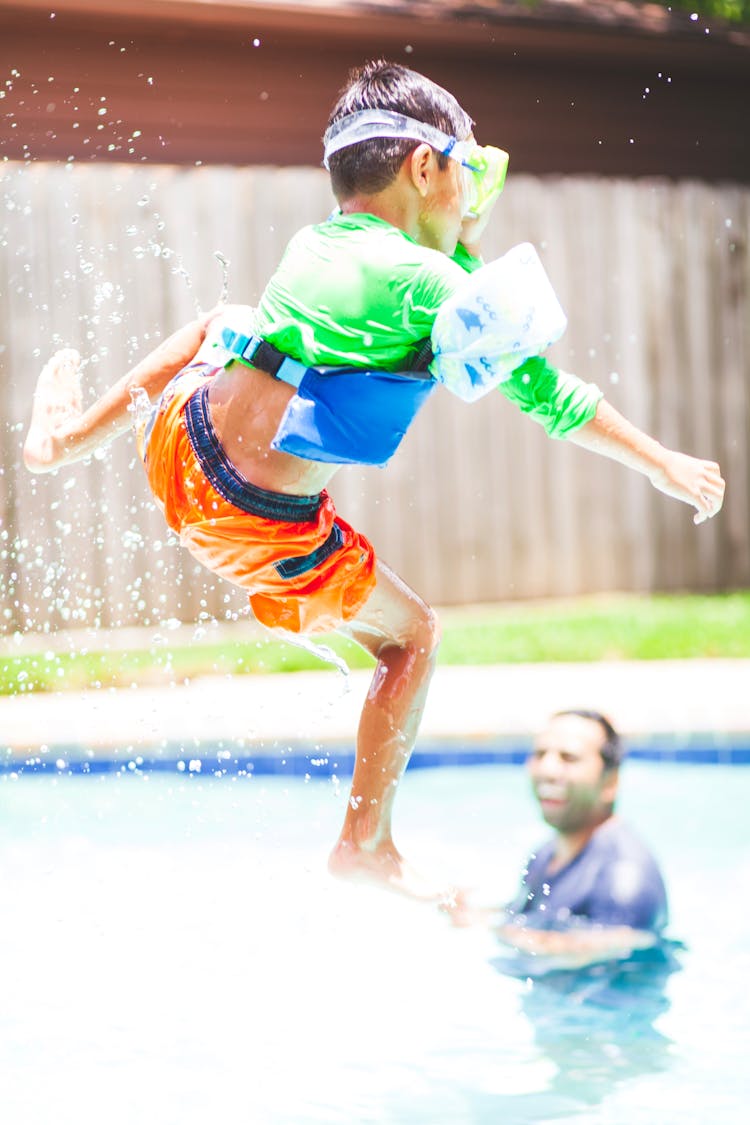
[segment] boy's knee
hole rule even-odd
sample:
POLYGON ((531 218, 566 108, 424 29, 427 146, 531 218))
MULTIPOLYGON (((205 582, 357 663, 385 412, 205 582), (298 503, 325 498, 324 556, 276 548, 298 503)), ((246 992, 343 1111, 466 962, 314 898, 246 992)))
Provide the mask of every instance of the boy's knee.
POLYGON ((412 640, 414 646, 420 655, 430 658, 434 657, 438 650, 441 638, 441 626, 436 612, 430 607, 425 607, 425 612, 421 617, 412 640))

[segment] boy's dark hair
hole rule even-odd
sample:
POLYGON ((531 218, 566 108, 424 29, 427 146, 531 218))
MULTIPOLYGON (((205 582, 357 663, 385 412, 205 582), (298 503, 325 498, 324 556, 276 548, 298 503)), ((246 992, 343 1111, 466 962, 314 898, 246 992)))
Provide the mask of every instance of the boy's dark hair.
POLYGON ((555 717, 570 716, 578 717, 596 722, 602 729, 605 739, 604 743, 600 748, 600 752, 604 765, 604 771, 608 772, 619 768, 624 756, 624 747, 622 739, 609 720, 602 714, 596 710, 578 709, 568 709, 556 713, 555 717))
MULTIPOLYGON (((451 94, 422 75, 403 66, 383 60, 373 60, 352 71, 329 117, 328 127, 349 114, 368 109, 385 109, 400 113, 433 126, 461 141, 471 134, 472 120, 451 94)), ((373 138, 339 150, 330 157, 329 166, 333 191, 338 200, 344 200, 359 192, 377 192, 386 187, 395 177, 404 159, 421 142, 410 138, 373 138)), ((440 167, 445 168, 449 157, 439 156, 440 167)))

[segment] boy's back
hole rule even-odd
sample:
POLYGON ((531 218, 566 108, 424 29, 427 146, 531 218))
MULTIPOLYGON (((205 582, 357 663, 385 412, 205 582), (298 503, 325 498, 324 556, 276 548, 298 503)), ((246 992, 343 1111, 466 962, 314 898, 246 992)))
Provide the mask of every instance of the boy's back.
POLYGON ((342 365, 394 371, 408 369, 422 341, 429 337, 439 305, 458 288, 467 275, 461 266, 441 252, 420 245, 390 222, 369 213, 337 214, 326 222, 305 228, 295 235, 258 305, 257 332, 283 352, 309 365, 342 365))
MULTIPOLYGON (((369 213, 337 214, 325 222, 303 228, 291 240, 259 303, 251 328, 280 351, 307 365, 347 366, 394 371, 409 370, 423 342, 429 338, 438 307, 465 281, 467 270, 478 264, 461 246, 453 260, 441 252, 421 245, 388 221, 369 213)), ((324 488, 338 466, 288 455, 270 446, 295 389, 244 363, 234 363, 212 381, 209 398, 213 424, 227 454, 239 472, 262 487, 281 492, 312 493, 324 488)))

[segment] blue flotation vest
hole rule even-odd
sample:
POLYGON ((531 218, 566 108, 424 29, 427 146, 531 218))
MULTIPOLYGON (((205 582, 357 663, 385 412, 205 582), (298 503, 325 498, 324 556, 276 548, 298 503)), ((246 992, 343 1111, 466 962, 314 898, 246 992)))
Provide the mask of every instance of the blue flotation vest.
MULTIPOLYGON (((244 334, 223 327, 220 344, 232 357, 252 365, 295 387, 297 392, 289 401, 272 443, 272 448, 306 459, 335 464, 361 464, 383 467, 391 459, 419 410, 437 385, 426 371, 392 372, 345 367, 307 366, 287 356, 258 336, 244 334)), ((428 350, 416 364, 425 367, 432 355, 428 350)))

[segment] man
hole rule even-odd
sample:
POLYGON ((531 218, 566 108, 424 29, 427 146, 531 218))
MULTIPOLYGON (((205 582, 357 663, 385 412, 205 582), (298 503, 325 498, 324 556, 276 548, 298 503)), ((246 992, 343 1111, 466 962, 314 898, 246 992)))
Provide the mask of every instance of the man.
POLYGON ((524 980, 519 1006, 531 1025, 538 1049, 555 1068, 545 1094, 551 1099, 562 1098, 565 1105, 598 1105, 623 1080, 659 1072, 669 1065, 670 1041, 654 1022, 669 1009, 666 981, 682 967, 676 953, 682 944, 661 937, 667 918, 666 893, 658 865, 642 842, 615 812, 622 743, 609 721, 598 712, 570 710, 553 715, 539 735, 527 763, 533 788, 545 820, 555 833, 530 859, 516 898, 499 914, 472 910, 459 899, 453 912, 454 923, 464 925, 484 917, 508 950, 490 960, 496 971, 524 980))
POLYGON ((572 710, 554 714, 538 737, 527 764, 533 786, 544 819, 556 832, 530 859, 517 896, 500 914, 472 909, 460 894, 450 912, 455 925, 466 925, 479 920, 489 921, 501 941, 533 959, 538 970, 575 969, 600 962, 627 958, 636 951, 656 945, 668 919, 665 887, 656 861, 633 831, 614 813, 623 748, 620 737, 605 717, 596 711, 572 710))

